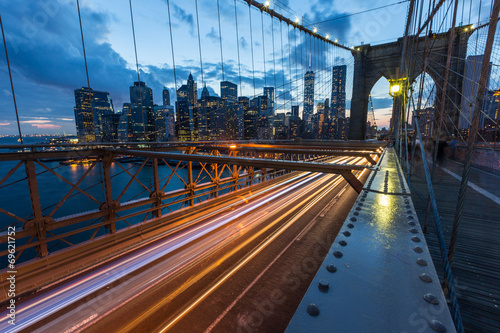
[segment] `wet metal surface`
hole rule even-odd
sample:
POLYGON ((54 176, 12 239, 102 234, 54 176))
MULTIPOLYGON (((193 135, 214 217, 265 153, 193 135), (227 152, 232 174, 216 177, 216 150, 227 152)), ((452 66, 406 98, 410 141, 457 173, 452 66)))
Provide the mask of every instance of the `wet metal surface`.
POLYGON ((411 200, 408 186, 404 180, 393 149, 388 147, 378 164, 379 169, 371 175, 324 261, 287 328, 287 332, 380 332, 434 332, 438 331, 455 332, 452 320, 416 214, 411 200), (328 282, 328 292, 323 291, 318 286, 323 285, 328 282))

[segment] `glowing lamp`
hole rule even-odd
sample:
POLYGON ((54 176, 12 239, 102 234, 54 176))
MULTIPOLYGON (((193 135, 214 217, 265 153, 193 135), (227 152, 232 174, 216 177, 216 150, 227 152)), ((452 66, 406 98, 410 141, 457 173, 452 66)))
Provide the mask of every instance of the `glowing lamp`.
POLYGON ((234 144, 233 144, 228 147, 231 149, 235 149, 238 147, 234 144))
POLYGON ((269 0, 265 2, 265 7, 269 7, 270 5, 270 1, 269 0))

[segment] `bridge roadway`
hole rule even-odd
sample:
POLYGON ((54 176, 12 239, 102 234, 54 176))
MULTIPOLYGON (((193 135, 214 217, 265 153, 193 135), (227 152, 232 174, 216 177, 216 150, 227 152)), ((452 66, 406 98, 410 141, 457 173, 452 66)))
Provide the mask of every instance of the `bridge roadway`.
MULTIPOLYGON (((247 332, 258 330, 283 331, 326 253, 357 195, 340 175, 296 172, 285 177, 277 183, 264 187, 248 196, 229 199, 222 205, 207 208, 200 212, 188 213, 181 219, 171 222, 172 228, 157 240, 121 255, 92 270, 17 301, 17 326, 10 326, 6 321, 6 313, 1 314, 0 331, 5 332, 23 331, 70 332, 83 330, 93 332, 143 332, 171 330, 196 332, 233 330, 247 332)), ((334 158, 336 163, 366 163, 362 157, 334 158)), ((355 171, 363 182, 369 172, 355 171)))

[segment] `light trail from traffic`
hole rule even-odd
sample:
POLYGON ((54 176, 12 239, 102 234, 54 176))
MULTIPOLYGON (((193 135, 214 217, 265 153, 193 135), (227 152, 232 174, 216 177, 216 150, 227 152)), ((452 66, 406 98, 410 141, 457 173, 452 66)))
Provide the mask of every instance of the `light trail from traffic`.
MULTIPOLYGON (((211 252, 230 242, 239 236, 258 226, 266 218, 278 212, 283 205, 300 200, 312 191, 314 192, 306 201, 311 199, 322 191, 326 193, 341 182, 338 175, 313 174, 306 172, 263 189, 245 198, 240 198, 229 205, 217 210, 212 215, 197 218, 177 230, 175 235, 168 237, 152 246, 147 247, 92 272, 54 289, 20 305, 16 311, 23 319, 14 327, 8 324, 6 312, 0 324, 0 331, 5 332, 13 332, 27 328, 107 286, 180 249, 184 250, 184 258, 174 263, 170 262, 167 269, 152 277, 137 276, 143 279, 133 287, 129 286, 126 295, 129 301, 199 259, 201 255, 211 252), (313 191, 318 185, 328 181, 328 185, 323 186, 320 191, 313 191), (295 192, 300 189, 299 196, 295 192), (242 206, 242 202, 250 202, 242 206), (205 237, 204 242, 199 240, 205 237), (324 191, 328 186, 328 191, 324 191)), ((359 163, 363 158, 343 158, 332 161, 347 160, 351 163, 359 163)), ((110 306, 104 312, 110 312, 116 307, 110 306)), ((262 229, 261 233, 272 227, 268 225, 262 229)), ((277 218, 275 224, 282 219, 277 218)), ((122 306, 125 302, 121 302, 118 306, 122 306)), ((174 292, 170 297, 176 297, 174 292)), ((235 248, 231 253, 236 252, 235 248)))

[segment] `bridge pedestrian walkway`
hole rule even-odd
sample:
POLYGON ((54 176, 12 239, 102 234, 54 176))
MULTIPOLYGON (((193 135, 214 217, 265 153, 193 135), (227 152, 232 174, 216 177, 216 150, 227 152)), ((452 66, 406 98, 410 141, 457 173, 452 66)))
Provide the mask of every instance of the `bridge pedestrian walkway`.
MULTIPOLYGON (((500 332, 500 194, 500 176, 476 169, 472 169, 461 223, 452 268, 455 278, 458 300, 465 329, 470 332, 500 332)), ((450 240, 457 200, 462 170, 462 166, 458 163, 447 159, 443 165, 436 169, 433 184, 445 239, 448 245, 450 240)), ((413 202, 419 219, 424 229, 427 206, 427 187, 423 168, 416 165, 410 183, 413 202)), ((439 245, 432 211, 428 211, 426 240, 437 271, 442 282, 443 273, 440 256, 439 245)))

